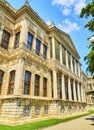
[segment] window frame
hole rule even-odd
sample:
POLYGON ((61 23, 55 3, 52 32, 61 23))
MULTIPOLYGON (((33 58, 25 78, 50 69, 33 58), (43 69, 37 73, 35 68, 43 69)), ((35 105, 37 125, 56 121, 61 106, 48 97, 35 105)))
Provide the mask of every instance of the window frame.
POLYGON ((31 81, 31 72, 26 70, 24 76, 24 89, 23 94, 26 95, 30 95, 30 91, 31 81), (27 75, 26 76, 26 74, 27 74, 27 75), (30 77, 27 77, 28 76, 30 77), (26 79, 27 78, 29 79, 26 79))
POLYGON ((15 78, 15 70, 12 70, 10 73, 9 79, 8 92, 9 96, 11 94, 13 94, 14 90, 15 78), (13 77, 12 78, 12 76, 13 76, 13 77))
POLYGON ((4 71, 0 70, 0 72, 1 74, 2 73, 2 77, 1 75, 0 73, 0 94, 1 94, 2 90, 3 81, 4 75, 4 71))
POLYGON ((10 33, 8 31, 4 30, 3 29, 3 33, 1 41, 1 47, 2 47, 7 50, 8 50, 9 43, 10 37, 10 33))
POLYGON ((40 75, 36 74, 35 75, 35 83, 34 92, 34 96, 39 96, 40 94, 40 75))
POLYGON ((41 42, 37 37, 36 39, 36 54, 39 55, 40 55, 41 42))
POLYGON ((32 33, 28 32, 27 44, 27 48, 28 50, 32 50, 33 41, 34 35, 33 37, 32 33), (30 37, 29 38, 29 36, 30 36, 30 37))

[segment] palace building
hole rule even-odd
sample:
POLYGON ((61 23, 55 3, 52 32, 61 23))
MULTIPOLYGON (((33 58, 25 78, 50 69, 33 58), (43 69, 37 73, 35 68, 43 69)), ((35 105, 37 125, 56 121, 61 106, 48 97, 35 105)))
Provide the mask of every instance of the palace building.
POLYGON ((6 0, 0 0, 0 123, 9 124, 15 125, 16 124, 28 122, 37 119, 47 118, 68 115, 68 114, 84 112, 87 110, 87 104, 88 104, 86 99, 87 83, 84 83, 83 79, 81 75, 84 75, 81 70, 81 66, 80 59, 79 55, 74 45, 70 36, 66 33, 57 28, 53 23, 48 26, 40 17, 30 6, 27 2, 18 10, 14 9, 6 0))

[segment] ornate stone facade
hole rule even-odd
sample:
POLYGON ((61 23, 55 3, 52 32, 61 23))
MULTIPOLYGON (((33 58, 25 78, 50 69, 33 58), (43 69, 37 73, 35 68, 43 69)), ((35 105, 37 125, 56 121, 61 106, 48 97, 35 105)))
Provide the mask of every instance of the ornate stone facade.
POLYGON ((45 22, 41 19, 27 3, 22 7, 18 10, 13 9, 9 3, 4 0, 0 0, 0 121, 1 123, 12 124, 12 125, 31 121, 34 119, 37 119, 45 117, 55 117, 60 115, 63 116, 69 114, 75 113, 82 112, 86 111, 86 106, 87 106, 85 93, 85 89, 83 85, 83 82, 81 78, 81 69, 80 58, 78 53, 69 35, 62 31, 57 28, 53 23, 48 27, 45 22))

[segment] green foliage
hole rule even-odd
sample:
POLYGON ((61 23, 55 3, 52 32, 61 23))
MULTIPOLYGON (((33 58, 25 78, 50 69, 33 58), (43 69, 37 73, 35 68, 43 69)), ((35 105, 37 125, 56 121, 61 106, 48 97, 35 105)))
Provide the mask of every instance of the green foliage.
POLYGON ((94 0, 91 1, 91 2, 86 5, 86 6, 82 8, 80 15, 81 18, 85 17, 86 18, 90 17, 91 16, 92 17, 91 20, 88 21, 85 26, 86 27, 89 29, 87 30, 94 31, 94 0))
POLYGON ((92 44, 91 44, 87 47, 91 50, 90 51, 87 55, 86 57, 85 55, 84 61, 85 59, 86 63, 88 66, 86 70, 86 71, 92 73, 90 74, 94 74, 94 45, 92 44))
MULTIPOLYGON (((83 7, 81 11, 80 16, 81 18, 85 17, 86 18, 90 17, 91 19, 85 24, 85 28, 89 28, 87 29, 93 32, 94 32, 94 0, 90 0, 92 1, 90 2, 83 7)), ((88 53, 86 57, 85 55, 84 61, 85 59, 86 63, 88 66, 86 70, 86 71, 92 73, 90 74, 94 74, 94 43, 92 46, 92 43, 89 47, 89 49, 91 49, 89 53, 88 53)))

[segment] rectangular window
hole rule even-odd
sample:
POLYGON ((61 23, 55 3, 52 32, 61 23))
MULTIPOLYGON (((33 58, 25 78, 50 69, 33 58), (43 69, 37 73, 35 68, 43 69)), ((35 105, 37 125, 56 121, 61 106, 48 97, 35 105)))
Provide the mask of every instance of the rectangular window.
POLYGON ((47 46, 45 45, 43 45, 43 58, 46 59, 47 53, 47 46))
POLYGON ((8 49, 9 41, 10 37, 10 33, 5 30, 4 29, 2 38, 1 43, 1 47, 5 48, 3 49, 8 49))
POLYGON ((27 71, 25 71, 24 84, 24 94, 28 95, 29 93, 30 95, 30 88, 31 76, 31 72, 27 71))
POLYGON ((43 78, 43 96, 46 97, 47 95, 47 78, 43 78))
POLYGON ((66 65, 66 58, 65 49, 62 45, 62 60, 64 65, 66 65))
POLYGON ((0 95, 1 93, 3 81, 3 78, 4 72, 0 70, 0 95))
POLYGON ((40 54, 40 50, 41 42, 39 39, 36 39, 36 54, 39 55, 40 54))
POLYGON ((40 108, 40 106, 36 106, 35 109, 35 115, 40 115, 41 106, 40 108))
POLYGON ((40 76, 36 74, 35 77, 35 87, 34 94, 35 96, 39 96, 40 94, 40 90, 39 92, 40 86, 40 76))
POLYGON ((10 72, 10 78, 9 83, 8 94, 13 94, 14 88, 15 76, 15 70, 14 70, 10 72))
POLYGON ((31 105, 30 107, 30 105, 26 105, 24 106, 23 115, 26 116, 30 116, 31 105))
POLYGON ((48 114, 48 106, 44 106, 44 114, 48 114))
POLYGON ((15 37, 15 41, 14 48, 15 49, 19 47, 19 42, 20 36, 20 32, 16 33, 15 37))
POLYGON ((27 49, 30 50, 32 49, 33 35, 32 34, 28 32, 28 36, 27 43, 27 49))
POLYGON ((55 41, 55 55, 57 60, 60 60, 60 43, 57 41, 55 41))

